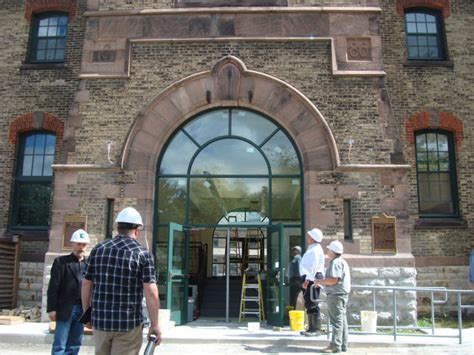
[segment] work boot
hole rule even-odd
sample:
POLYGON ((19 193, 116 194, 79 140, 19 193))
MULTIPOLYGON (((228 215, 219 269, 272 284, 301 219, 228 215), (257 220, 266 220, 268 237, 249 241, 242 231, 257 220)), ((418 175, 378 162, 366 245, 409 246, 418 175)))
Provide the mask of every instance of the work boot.
POLYGON ((330 346, 321 350, 321 353, 340 353, 341 351, 341 350, 336 348, 332 346, 330 346))
POLYGON ((317 327, 319 318, 317 314, 308 314, 308 320, 309 326, 307 331, 304 331, 299 334, 309 337, 312 336, 318 336, 320 335, 320 331, 321 325, 319 320, 319 331, 317 327))

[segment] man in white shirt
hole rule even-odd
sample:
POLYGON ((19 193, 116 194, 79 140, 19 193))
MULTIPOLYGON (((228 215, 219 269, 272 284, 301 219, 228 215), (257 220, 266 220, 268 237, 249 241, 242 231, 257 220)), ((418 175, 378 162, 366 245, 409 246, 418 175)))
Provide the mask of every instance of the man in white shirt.
MULTIPOLYGON (((319 303, 311 301, 310 291, 315 280, 324 278, 324 253, 320 243, 323 238, 322 230, 315 228, 307 232, 306 241, 308 247, 302 258, 300 265, 300 274, 302 277, 303 284, 302 285, 305 302, 305 307, 307 311, 309 327, 307 331, 301 333, 302 335, 309 336, 319 336, 321 329, 321 321, 319 303)), ((319 298, 320 288, 314 288, 316 298, 319 298)))

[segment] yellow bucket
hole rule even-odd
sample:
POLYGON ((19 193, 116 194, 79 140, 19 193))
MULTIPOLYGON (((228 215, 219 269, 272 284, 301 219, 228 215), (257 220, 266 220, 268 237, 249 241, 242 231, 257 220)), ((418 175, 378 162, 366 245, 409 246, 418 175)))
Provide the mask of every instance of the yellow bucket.
POLYGON ((303 331, 304 329, 304 311, 300 311, 292 310, 293 311, 289 311, 290 329, 293 331, 303 331))

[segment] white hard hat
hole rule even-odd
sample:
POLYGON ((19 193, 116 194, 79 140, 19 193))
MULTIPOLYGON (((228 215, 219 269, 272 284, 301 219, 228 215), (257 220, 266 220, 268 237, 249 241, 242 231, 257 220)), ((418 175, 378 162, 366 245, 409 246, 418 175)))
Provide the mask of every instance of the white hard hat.
POLYGON ((90 243, 89 235, 86 231, 82 229, 77 229, 72 235, 70 240, 71 242, 82 243, 90 243))
POLYGON ((343 244, 340 242, 336 240, 330 243, 327 248, 335 253, 339 254, 343 254, 343 244))
POLYGON ((125 223, 137 225, 140 227, 144 226, 143 225, 142 218, 139 212, 134 208, 130 207, 127 207, 121 211, 117 216, 115 222, 118 223, 125 223))
POLYGON ((291 249, 293 250, 297 250, 300 254, 302 250, 300 246, 295 246, 291 249))
POLYGON ((307 232, 310 237, 315 241, 320 243, 321 242, 323 238, 323 234, 321 230, 317 228, 313 228, 313 229, 307 232))

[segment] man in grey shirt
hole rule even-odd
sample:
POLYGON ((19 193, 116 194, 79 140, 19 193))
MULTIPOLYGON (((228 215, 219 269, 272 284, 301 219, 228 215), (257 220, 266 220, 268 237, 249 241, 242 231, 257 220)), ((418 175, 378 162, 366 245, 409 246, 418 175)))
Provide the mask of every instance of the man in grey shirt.
POLYGON ((346 310, 347 306, 348 296, 351 286, 350 271, 349 266, 346 261, 342 258, 343 246, 339 241, 332 241, 328 247, 328 255, 330 263, 326 271, 324 280, 315 280, 315 285, 324 285, 327 296, 327 303, 330 321, 333 328, 332 340, 329 346, 321 351, 324 353, 336 353, 347 351, 348 345, 348 327, 346 310))

